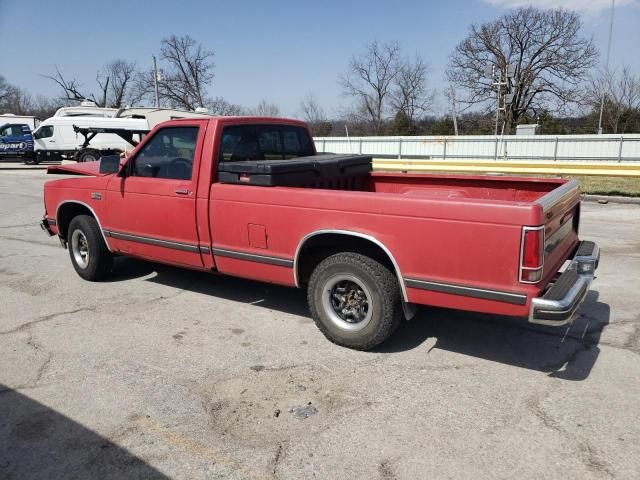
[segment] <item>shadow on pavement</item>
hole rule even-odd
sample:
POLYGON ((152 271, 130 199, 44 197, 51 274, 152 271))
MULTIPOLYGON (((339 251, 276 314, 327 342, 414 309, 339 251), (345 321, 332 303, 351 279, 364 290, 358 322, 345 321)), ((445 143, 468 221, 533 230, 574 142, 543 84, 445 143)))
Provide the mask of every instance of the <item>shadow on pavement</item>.
MULTIPOLYGON (((528 369, 544 372, 556 378, 577 381, 586 379, 594 365, 600 352, 598 345, 603 328, 609 323, 610 311, 609 305, 598 301, 598 291, 590 291, 580 310, 580 316, 570 325, 559 327, 548 327, 530 324, 524 319, 436 308, 421 308, 413 321, 403 323, 390 339, 374 351, 388 353, 413 350, 431 338, 435 341, 434 349, 440 349, 528 369)), ((304 290, 285 287, 232 277, 220 276, 129 259, 119 259, 112 281, 122 281, 155 273, 148 281, 194 292, 258 306, 295 315, 310 317, 304 290)))
POLYGON ((61 414, 18 392, 0 384, 0 479, 130 479, 164 479, 168 478, 133 454, 61 414))
POLYGON ((588 377, 600 353, 598 345, 603 328, 609 323, 610 311, 609 305, 598 301, 598 291, 590 291, 580 310, 580 315, 572 324, 561 327, 547 327, 528 323, 526 319, 435 308, 422 308, 413 320, 402 325, 390 340, 379 347, 378 352, 393 352, 409 350, 431 338, 436 341, 432 349, 440 349, 528 369, 544 372, 550 376, 567 380, 580 381, 588 377))
POLYGON ((149 277, 146 281, 206 295, 218 297, 237 302, 251 304, 265 308, 296 315, 309 317, 309 312, 306 302, 306 292, 301 289, 297 289, 256 281, 196 271, 142 261, 129 258, 118 258, 114 268, 113 276, 109 281, 117 282, 137 278, 156 273, 156 275, 149 277))

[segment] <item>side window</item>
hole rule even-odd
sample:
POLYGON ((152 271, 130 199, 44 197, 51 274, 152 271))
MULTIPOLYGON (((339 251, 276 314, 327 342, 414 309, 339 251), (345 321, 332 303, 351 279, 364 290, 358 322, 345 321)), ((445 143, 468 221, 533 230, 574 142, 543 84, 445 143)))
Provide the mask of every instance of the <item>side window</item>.
POLYGON ((132 175, 140 177, 187 180, 191 179, 195 152, 199 127, 170 127, 158 131, 141 149, 132 160, 132 175))
POLYGON ((33 135, 35 139, 39 139, 52 137, 54 132, 54 126, 50 125, 46 125, 48 126, 41 126, 33 135))

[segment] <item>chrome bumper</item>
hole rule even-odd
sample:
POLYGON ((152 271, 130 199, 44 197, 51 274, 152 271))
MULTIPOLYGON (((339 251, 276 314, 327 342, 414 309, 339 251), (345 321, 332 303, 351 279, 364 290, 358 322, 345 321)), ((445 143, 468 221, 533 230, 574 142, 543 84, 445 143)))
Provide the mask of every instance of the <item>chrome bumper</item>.
POLYGON ((600 254, 599 247, 593 242, 580 242, 575 254, 568 268, 561 274, 550 288, 543 295, 532 300, 529 317, 529 323, 557 326, 566 324, 572 321, 580 305, 587 295, 596 270, 599 264, 600 254))

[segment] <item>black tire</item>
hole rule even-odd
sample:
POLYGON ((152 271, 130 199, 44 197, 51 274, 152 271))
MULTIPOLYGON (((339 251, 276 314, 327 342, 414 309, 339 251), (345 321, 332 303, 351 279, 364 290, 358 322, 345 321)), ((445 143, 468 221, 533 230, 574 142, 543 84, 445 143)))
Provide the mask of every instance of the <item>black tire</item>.
POLYGON ((320 262, 312 273, 308 287, 308 301, 312 316, 317 326, 326 337, 335 344, 358 350, 368 350, 380 344, 390 337, 402 320, 402 310, 400 290, 396 276, 385 266, 369 257, 353 252, 345 252, 332 255, 320 262), (366 318, 360 321, 352 319, 346 321, 342 316, 340 308, 333 305, 334 299, 346 284, 350 289, 348 295, 359 292, 367 299, 366 318), (352 328, 361 328, 358 330, 349 330, 352 328), (362 322, 363 327, 357 326, 362 322))
POLYGON ((37 160, 36 156, 35 155, 33 156, 26 156, 24 159, 24 164, 27 165, 34 165, 38 163, 37 160))
POLYGON ((80 162, 90 162, 99 160, 101 156, 100 152, 96 150, 88 149, 89 150, 84 150, 80 152, 77 156, 77 161, 80 162))
POLYGON ((78 215, 71 220, 67 235, 67 244, 72 264, 79 276, 88 281, 98 281, 107 278, 111 273, 113 262, 113 256, 108 250, 97 222, 93 217, 86 215, 78 215), (83 238, 85 249, 80 249, 76 248, 76 242, 81 243, 83 238), (82 256, 80 250, 87 252, 86 257, 82 256))

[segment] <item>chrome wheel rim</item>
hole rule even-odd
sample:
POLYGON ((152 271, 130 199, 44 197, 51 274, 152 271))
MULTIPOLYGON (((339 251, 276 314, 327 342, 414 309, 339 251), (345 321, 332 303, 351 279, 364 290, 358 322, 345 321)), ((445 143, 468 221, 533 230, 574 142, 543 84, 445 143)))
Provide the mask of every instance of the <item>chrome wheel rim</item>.
POLYGON ((88 268, 89 260, 89 252, 88 243, 85 234, 80 230, 74 230, 72 234, 71 243, 71 248, 74 259, 77 265, 82 269, 88 268))
POLYGON ((371 293, 361 280, 352 275, 344 274, 339 274, 331 277, 325 282, 322 292, 322 302, 324 310, 333 324, 341 329, 352 332, 359 331, 365 328, 370 322, 372 317, 373 309, 371 302, 371 293))

